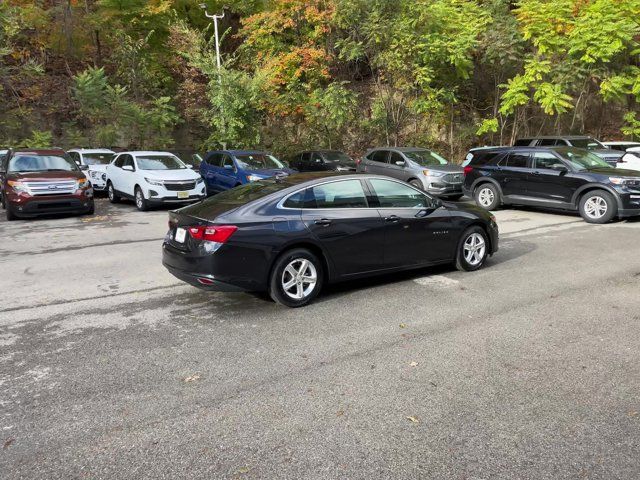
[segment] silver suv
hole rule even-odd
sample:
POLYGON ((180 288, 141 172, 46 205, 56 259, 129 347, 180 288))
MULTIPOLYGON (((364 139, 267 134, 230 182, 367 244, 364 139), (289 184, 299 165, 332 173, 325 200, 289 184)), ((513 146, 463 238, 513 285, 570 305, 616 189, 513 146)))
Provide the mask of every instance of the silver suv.
POLYGON ((433 195, 453 200, 457 200, 463 196, 462 187, 464 179, 463 170, 461 166, 449 164, 446 159, 434 152, 423 148, 405 147, 401 148, 393 147, 370 149, 357 165, 357 172, 384 175, 405 181, 433 195))

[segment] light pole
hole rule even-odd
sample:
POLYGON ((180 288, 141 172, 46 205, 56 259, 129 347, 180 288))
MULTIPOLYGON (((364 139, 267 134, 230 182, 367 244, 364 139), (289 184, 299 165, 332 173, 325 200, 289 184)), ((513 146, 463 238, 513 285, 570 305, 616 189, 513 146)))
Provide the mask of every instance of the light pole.
MULTIPOLYGON (((210 19, 213 19, 214 23, 215 44, 216 52, 216 60, 218 72, 218 82, 221 86, 221 66, 219 44, 218 24, 218 20, 224 18, 224 10, 221 15, 214 14, 212 15, 207 12, 205 3, 200 3, 200 8, 204 10, 205 16, 210 19)), ((226 150, 226 142, 221 142, 223 149, 226 150)), ((224 112, 223 106, 221 104, 221 111, 224 112)))
POLYGON ((220 58, 219 42, 218 25, 218 19, 222 19, 225 15, 223 10, 223 13, 219 15, 215 14, 212 15, 207 12, 206 8, 206 4, 200 3, 200 8, 204 10, 205 16, 208 18, 213 19, 214 23, 215 42, 217 67, 219 75, 219 82, 221 81, 220 76, 221 63, 220 58))

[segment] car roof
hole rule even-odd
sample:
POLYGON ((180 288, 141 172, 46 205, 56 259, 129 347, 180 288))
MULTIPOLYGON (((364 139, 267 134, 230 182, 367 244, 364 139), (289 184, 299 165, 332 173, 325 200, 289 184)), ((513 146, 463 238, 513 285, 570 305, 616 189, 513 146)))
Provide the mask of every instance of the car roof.
POLYGON ((75 148, 68 150, 69 152, 90 153, 115 153, 114 151, 109 149, 103 148, 75 148))
POLYGON ((420 147, 398 147, 387 146, 383 147, 378 147, 372 148, 368 150, 369 152, 379 150, 391 150, 400 152, 404 152, 427 151, 432 151, 432 149, 420 147))
POLYGON ((565 139, 569 140, 586 139, 593 139, 595 138, 587 135, 552 135, 548 136, 535 136, 521 137, 516 140, 535 139, 565 139))
POLYGON ((55 154, 56 155, 63 155, 67 153, 63 150, 58 148, 19 148, 12 151, 15 154, 19 153, 24 154, 47 155, 55 154))
POLYGON ((640 146, 640 142, 634 141, 606 141, 601 143, 603 143, 606 145, 636 145, 640 146))
POLYGON ((258 154, 262 154, 269 153, 263 150, 213 150, 211 151, 206 152, 206 155, 217 153, 228 153, 232 155, 237 155, 258 154))
POLYGON ((118 152, 118 156, 119 155, 127 154, 135 156, 152 155, 174 156, 175 156, 173 153, 165 151, 124 151, 122 152, 118 152))

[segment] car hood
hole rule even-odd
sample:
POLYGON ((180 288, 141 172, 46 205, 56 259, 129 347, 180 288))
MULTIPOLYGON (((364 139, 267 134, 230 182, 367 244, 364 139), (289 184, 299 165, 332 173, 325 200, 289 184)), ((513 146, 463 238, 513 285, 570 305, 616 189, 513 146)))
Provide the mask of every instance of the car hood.
POLYGON ((282 168, 280 169, 261 169, 245 170, 248 174, 262 176, 266 178, 279 175, 289 175, 297 172, 293 169, 287 168, 282 168))
POLYGON ((200 178, 200 174, 192 169, 180 169, 178 170, 140 170, 140 173, 146 178, 157 180, 195 180, 200 178))
POLYGON ((92 165, 88 165, 88 169, 90 170, 102 172, 106 172, 106 169, 108 164, 96 164, 92 165))
POLYGON ((61 180, 71 180, 84 179, 85 177, 83 172, 79 171, 57 171, 53 172, 13 172, 7 174, 7 179, 14 180, 20 180, 29 182, 34 181, 41 181, 43 182, 61 180))

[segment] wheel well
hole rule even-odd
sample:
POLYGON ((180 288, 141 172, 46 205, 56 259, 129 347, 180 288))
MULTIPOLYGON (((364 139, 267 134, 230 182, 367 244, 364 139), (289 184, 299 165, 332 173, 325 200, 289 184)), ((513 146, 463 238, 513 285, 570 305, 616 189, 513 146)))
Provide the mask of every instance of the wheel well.
POLYGON ((499 188, 494 182, 487 180, 479 180, 473 189, 474 195, 477 190, 483 186, 488 184, 496 188, 497 189, 499 194, 501 194, 501 192, 499 188))
POLYGON ((469 224, 468 228, 475 226, 480 227, 485 233, 486 238, 490 248, 489 249, 490 252, 493 252, 493 248, 492 241, 491 237, 487 228, 484 224, 478 221, 474 221, 469 224))
POLYGON ((579 204, 582 198, 587 194, 594 191, 603 191, 613 196, 615 201, 616 201, 616 206, 618 206, 617 200, 616 196, 611 193, 610 191, 605 188, 603 188, 595 185, 586 188, 582 191, 579 192, 576 196, 575 202, 574 202, 576 207, 579 207, 579 204))
POLYGON ((269 269, 269 279, 270 277, 277 259, 279 258, 287 252, 293 249, 299 248, 303 248, 308 250, 315 254, 321 261, 325 280, 325 283, 329 277, 330 269, 328 259, 321 248, 314 244, 305 242, 295 243, 296 244, 289 245, 278 254, 274 259, 269 269))

